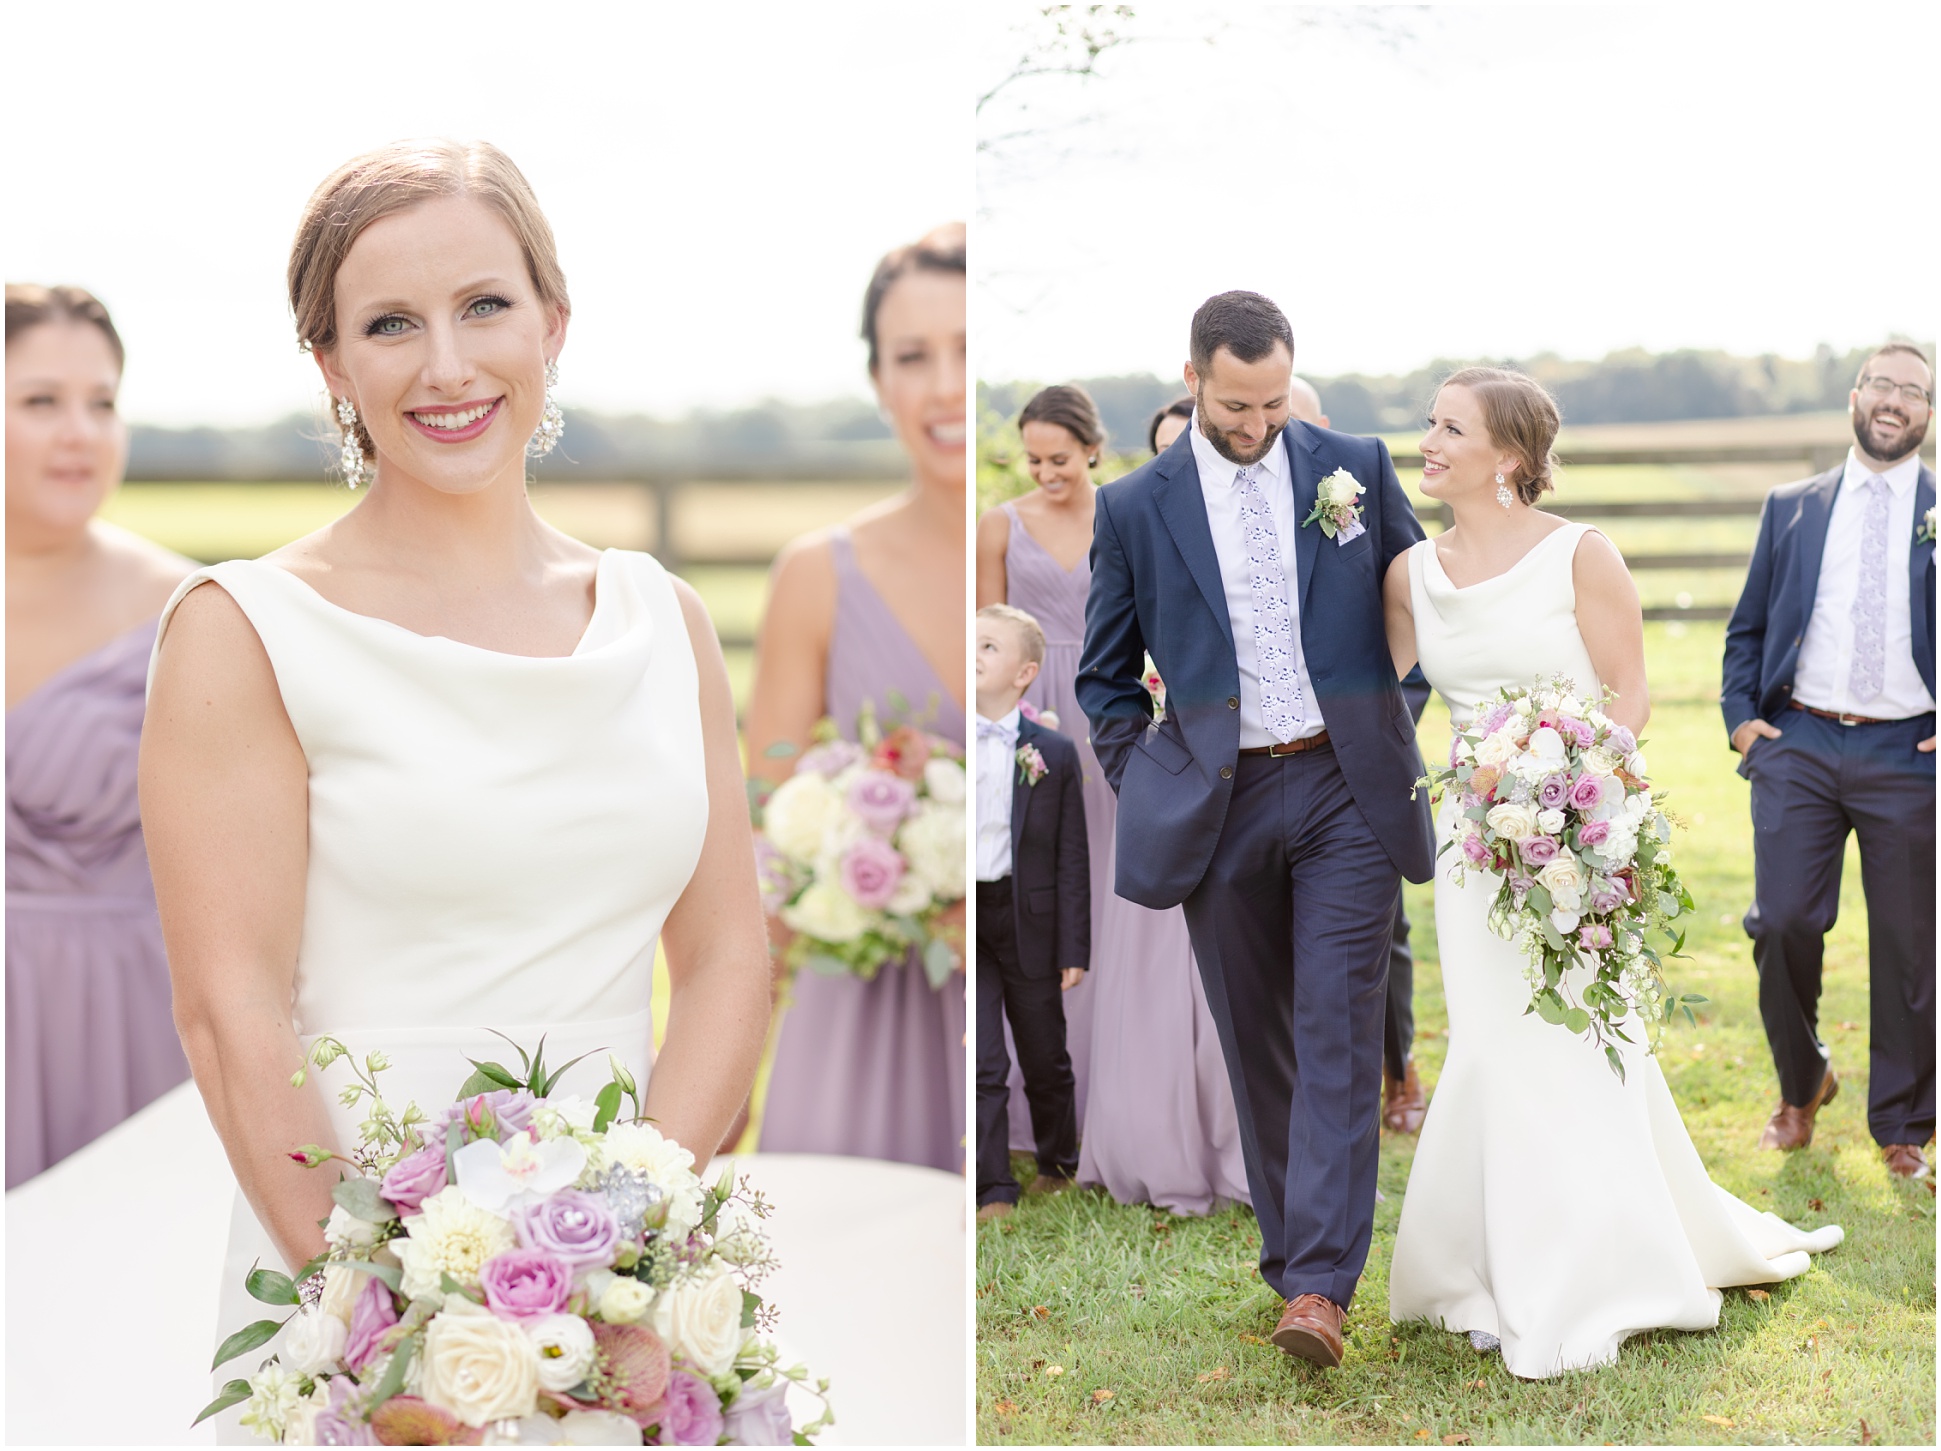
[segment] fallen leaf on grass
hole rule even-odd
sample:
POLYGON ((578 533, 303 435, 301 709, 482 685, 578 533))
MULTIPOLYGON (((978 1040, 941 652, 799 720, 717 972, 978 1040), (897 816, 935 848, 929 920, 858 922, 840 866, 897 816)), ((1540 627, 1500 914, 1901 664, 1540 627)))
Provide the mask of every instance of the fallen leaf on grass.
POLYGON ((1229 1369, 1224 1366, 1220 1366, 1211 1371, 1196 1376, 1196 1382, 1202 1384, 1223 1381, 1229 1378, 1229 1369))
POLYGON ((1048 1377, 1055 1377, 1064 1375, 1064 1367, 1055 1364, 1046 1367, 1045 1374, 1048 1377))
POLYGON ((1487 1388, 1487 1380, 1479 1378, 1475 1381, 1470 1383, 1470 1388, 1481 1389, 1487 1388))
POLYGON ((1112 1399, 1115 1393, 1108 1389, 1098 1389, 1092 1392, 1091 1399, 1096 1404, 1101 1404, 1112 1399))
POLYGON ((1824 1212, 1825 1208, 1824 1201, 1817 1197, 1808 1199, 1808 1207, 1815 1212, 1824 1212))
POLYGON ((1037 1318, 1042 1319, 1048 1319, 1050 1315, 1049 1307, 1043 1305, 1039 1305, 1032 1308, 1031 1314, 1037 1318))
POLYGON ((1426 1440, 1430 1438, 1433 1433, 1427 1428, 1420 1428, 1415 1434, 1415 1438, 1419 1440, 1426 1440))
POLYGON ((1859 1026, 1856 1022, 1848 1021, 1841 1021, 1837 1023, 1838 1030, 1847 1031, 1857 1031, 1859 1026))
POLYGON ((1009 1400, 1000 1400, 994 1404, 993 1409, 994 1413, 1001 1416, 1014 1415, 1017 1410, 1016 1404, 1009 1400))
POLYGON ((1269 1342, 1262 1338, 1251 1334, 1243 1333, 1238 1337, 1242 1342, 1252 1344, 1266 1346, 1269 1342))
POLYGON ((1876 1438, 1874 1433, 1863 1417, 1860 1421, 1860 1435, 1859 1444, 1863 1446, 1873 1444, 1876 1438))
POLYGON ((1733 1428, 1735 1424, 1734 1420, 1730 1418, 1709 1414, 1700 1417, 1705 1422, 1725 1428, 1733 1428))
POLYGON ((1749 1298, 1755 1301, 1763 1302, 1770 1299, 1770 1293, 1764 1290, 1755 1288, 1746 1290, 1749 1298))
POLYGON ((1452 1433, 1441 1438, 1441 1443, 1446 1446, 1466 1445, 1471 1443, 1471 1437, 1466 1433, 1452 1433))

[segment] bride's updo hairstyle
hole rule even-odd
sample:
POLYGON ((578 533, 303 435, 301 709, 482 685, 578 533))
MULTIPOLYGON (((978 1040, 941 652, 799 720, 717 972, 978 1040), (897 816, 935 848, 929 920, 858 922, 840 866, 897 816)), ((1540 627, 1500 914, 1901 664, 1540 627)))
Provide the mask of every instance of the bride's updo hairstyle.
MULTIPOLYGON (((334 301, 334 279, 357 239, 374 222, 430 199, 451 196, 474 196, 500 214, 516 237, 537 295, 543 303, 571 311, 552 231, 527 180, 508 156, 490 143, 432 139, 396 141, 350 160, 325 179, 313 193, 302 214, 287 269, 287 287, 302 350, 312 351, 333 349, 339 338, 334 301)), ((360 418, 355 427, 358 444, 369 457, 376 450, 360 418)))
POLYGON ((1543 493, 1554 490, 1554 472, 1560 464, 1552 449, 1560 424, 1560 411, 1553 396, 1532 378, 1515 370, 1481 366, 1461 369, 1444 379, 1441 386, 1461 386, 1471 391, 1481 403, 1485 426, 1494 445, 1518 456, 1520 464, 1512 483, 1519 501, 1533 506, 1543 493))
POLYGON ((1106 440, 1106 433, 1094 401, 1083 387, 1076 385, 1054 385, 1041 390, 1029 400, 1019 415, 1018 426, 1021 431, 1029 423, 1040 422, 1063 428, 1091 453, 1090 463, 1096 467, 1099 453, 1106 440))
POLYGON ((915 243, 893 250, 879 261, 866 290, 860 335, 868 344, 868 369, 873 377, 877 372, 879 360, 877 321, 881 303, 893 284, 909 272, 923 270, 967 274, 966 229, 961 221, 940 225, 915 243))

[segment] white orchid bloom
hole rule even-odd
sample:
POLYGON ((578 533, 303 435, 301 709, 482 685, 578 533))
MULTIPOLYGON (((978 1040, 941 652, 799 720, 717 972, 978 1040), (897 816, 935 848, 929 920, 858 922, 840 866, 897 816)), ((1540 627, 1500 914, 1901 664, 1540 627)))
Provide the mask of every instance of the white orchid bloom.
POLYGON ((452 1156, 458 1185, 467 1198, 490 1213, 502 1215, 515 1208, 539 1202, 551 1194, 574 1184, 587 1163, 587 1150, 573 1138, 562 1136, 534 1142, 530 1135, 521 1132, 502 1145, 485 1138, 462 1147, 452 1156))

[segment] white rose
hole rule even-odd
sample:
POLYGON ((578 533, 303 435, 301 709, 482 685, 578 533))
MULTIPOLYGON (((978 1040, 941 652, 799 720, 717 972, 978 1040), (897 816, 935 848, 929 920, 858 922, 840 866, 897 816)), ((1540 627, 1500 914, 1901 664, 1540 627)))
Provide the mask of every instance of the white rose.
POLYGON ((770 841, 785 854, 801 861, 810 861, 821 851, 825 834, 841 819, 844 808, 843 795, 834 784, 814 771, 793 776, 779 785, 769 799, 764 816, 764 830, 770 841))
POLYGON ((1553 808, 1538 812, 1536 819, 1537 826, 1547 835, 1556 836, 1563 831, 1566 820, 1565 813, 1561 810, 1553 808))
POLYGON ((336 1204, 324 1226, 323 1231, 327 1244, 336 1249, 365 1249, 375 1244, 379 1233, 378 1225, 354 1215, 341 1204, 336 1204))
POLYGON ((930 905, 934 894, 931 883, 920 873, 906 868, 884 910, 891 914, 900 915, 917 913, 930 905))
POLYGON ((1602 859, 1613 868, 1620 868, 1631 861, 1637 850, 1637 839, 1635 831, 1627 828, 1614 826, 1602 844, 1597 850, 1602 859))
POLYGON ((1534 835, 1537 823, 1537 815, 1528 806, 1514 803, 1504 803, 1491 808, 1486 817, 1487 824, 1502 837, 1519 841, 1534 835))
POLYGON ((853 941, 864 933, 870 925, 870 915, 847 894, 832 874, 809 885, 794 902, 782 907, 779 914, 785 925, 810 937, 832 943, 853 941))
POLYGON ((318 1308, 339 1321, 348 1328, 356 1301, 362 1290, 365 1275, 337 1262, 325 1266, 323 1273, 323 1289, 318 1308))
POLYGON ((335 1367, 343 1353, 348 1336, 348 1326, 319 1307, 301 1310, 285 1328, 282 1354, 291 1368, 301 1375, 313 1376, 335 1367))
POLYGON ((1352 504, 1366 490, 1345 468, 1338 468, 1319 484, 1319 494, 1321 502, 1330 505, 1352 504))
POLYGON ((301 1399, 299 1377, 283 1368, 279 1362, 271 1361, 248 1379, 251 1394, 240 1415, 241 1426, 272 1442, 281 1441, 289 1417, 301 1399))
POLYGON ((725 1265, 717 1265, 664 1291, 654 1305, 653 1328, 699 1374, 707 1378, 723 1375, 730 1369, 748 1334, 741 1326, 742 1294, 739 1284, 725 1265))
POLYGON ((924 771, 924 785, 932 799, 943 804, 962 804, 967 798, 967 781, 964 766, 953 760, 934 756, 926 763, 924 771))
POLYGON ((1560 934, 1568 935, 1578 927, 1580 920, 1578 913, 1560 908, 1554 908, 1550 915, 1550 921, 1560 934))
POLYGON ((420 1213, 403 1220, 409 1236, 391 1241, 402 1265, 402 1293, 409 1299, 427 1297, 442 1303, 442 1275, 448 1273, 461 1284, 476 1285, 479 1268, 485 1261, 516 1246, 516 1235, 510 1222, 477 1206, 454 1184, 422 1202, 420 1213))
POLYGON ((1536 880, 1554 895, 1559 892, 1581 893, 1586 885, 1588 878, 1582 867, 1571 854, 1565 853, 1555 858, 1539 871, 1536 880))
POLYGON ((523 1328, 538 1357, 538 1383, 545 1390, 562 1392, 581 1382, 594 1364, 595 1342, 591 1328, 579 1315, 553 1314, 525 1323, 523 1328))
POLYGON ((1508 730, 1499 730, 1484 738, 1475 748, 1475 761, 1480 766, 1504 766, 1517 752, 1508 730))
POLYGON ((899 828, 895 844, 903 853, 912 868, 933 885, 936 895, 948 900, 960 899, 966 891, 966 814, 962 807, 927 802, 899 828))
POLYGON ((615 1276, 606 1286, 597 1303, 597 1312, 608 1324, 625 1324, 638 1322, 646 1312, 653 1299, 653 1291, 633 1276, 615 1276))
POLYGON ((1581 760, 1584 768, 1593 774, 1603 777, 1612 776, 1617 764, 1617 756, 1606 747, 1598 746, 1590 748, 1582 753, 1581 760))
POLYGON ((539 1356, 522 1327, 460 1297, 454 1297, 452 1303, 428 1323, 424 1340, 422 1397, 474 1428, 492 1421, 526 1416, 537 1408, 539 1356))
POLYGON ((1582 897, 1579 891, 1563 887, 1553 892, 1552 897, 1553 907, 1568 912, 1580 912, 1582 905, 1582 897))
POLYGON ((595 1149, 595 1161, 603 1171, 615 1164, 640 1172, 667 1195, 666 1231, 675 1238, 683 1238, 700 1223, 702 1183, 693 1171, 693 1154, 646 1123, 617 1123, 611 1126, 595 1149))

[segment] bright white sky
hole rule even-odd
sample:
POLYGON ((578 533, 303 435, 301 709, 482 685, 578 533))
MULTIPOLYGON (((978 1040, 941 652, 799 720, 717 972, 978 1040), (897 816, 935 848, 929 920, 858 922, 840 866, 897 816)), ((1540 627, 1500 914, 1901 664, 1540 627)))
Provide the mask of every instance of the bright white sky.
MULTIPOLYGON (((1134 34, 1158 36, 1104 54, 1098 78, 1021 81, 985 108, 980 135, 1031 128, 1033 140, 1002 146, 980 164, 974 321, 981 378, 1044 380, 1145 370, 1177 375, 1193 308, 1217 291, 1245 287, 1273 296, 1290 316, 1303 372, 1401 372, 1433 361, 1555 352, 1585 358, 1630 345, 1808 356, 1816 344, 1859 346, 1896 330, 1932 340, 1937 320, 1933 75, 1941 7, 1931 3, 1595 5, 1383 7, 1393 46, 1334 20, 1305 24, 1321 7, 1182 4, 1141 4, 1134 34)), ((988 0, 978 54, 980 91, 1007 73, 1036 0, 988 0)))
POLYGON ((80 283, 108 302, 130 351, 122 408, 132 420, 175 425, 261 423, 321 398, 315 366, 295 349, 282 276, 300 207, 328 171, 357 152, 399 137, 432 134, 487 138, 508 151, 532 183, 557 235, 575 309, 559 388, 562 405, 672 415, 691 408, 868 394, 859 300, 878 256, 972 209, 972 121, 965 4, 932 0, 822 4, 472 3, 455 8, 402 0, 332 0, 322 5, 199 0, 184 4, 10 6, 0 111, 8 141, 1 257, 8 280, 80 283))

